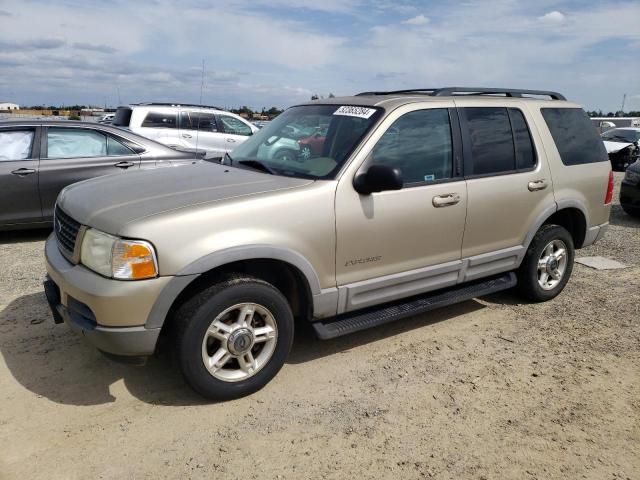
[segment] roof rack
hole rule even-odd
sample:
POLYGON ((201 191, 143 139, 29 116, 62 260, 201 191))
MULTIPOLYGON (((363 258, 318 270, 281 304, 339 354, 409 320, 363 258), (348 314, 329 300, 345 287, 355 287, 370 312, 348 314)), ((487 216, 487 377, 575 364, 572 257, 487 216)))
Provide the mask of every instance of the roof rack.
POLYGON ((515 89, 503 88, 493 88, 449 87, 441 88, 423 88, 388 91, 372 91, 359 93, 355 96, 397 95, 400 94, 422 94, 432 96, 446 96, 469 95, 503 95, 509 97, 521 98, 525 95, 547 96, 554 100, 567 100, 564 96, 558 92, 538 90, 515 89))
POLYGON ((143 102, 137 103, 132 105, 147 106, 158 106, 181 107, 207 108, 220 110, 224 110, 223 108, 216 106, 185 103, 173 102, 143 102))

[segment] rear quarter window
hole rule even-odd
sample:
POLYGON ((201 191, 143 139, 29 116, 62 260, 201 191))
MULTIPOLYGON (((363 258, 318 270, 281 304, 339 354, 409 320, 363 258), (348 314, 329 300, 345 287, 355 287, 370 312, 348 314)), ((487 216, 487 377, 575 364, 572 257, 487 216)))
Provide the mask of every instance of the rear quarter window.
POLYGON ((169 113, 153 112, 149 112, 142 123, 141 127, 154 128, 176 128, 177 124, 177 113, 169 113))
POLYGON ((542 108, 541 113, 548 127, 564 165, 569 166, 608 161, 607 153, 601 138, 586 113, 581 108, 542 108))

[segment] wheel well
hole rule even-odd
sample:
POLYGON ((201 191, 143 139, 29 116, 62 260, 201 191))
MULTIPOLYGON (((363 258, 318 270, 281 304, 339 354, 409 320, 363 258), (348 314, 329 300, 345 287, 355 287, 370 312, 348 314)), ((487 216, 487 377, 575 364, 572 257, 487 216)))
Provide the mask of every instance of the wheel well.
POLYGON ((202 274, 185 288, 178 296, 172 305, 167 315, 167 322, 171 322, 178 307, 185 301, 197 293, 209 287, 229 274, 244 274, 258 278, 271 284, 279 290, 287 299, 296 320, 309 320, 312 316, 313 307, 311 290, 306 279, 300 270, 294 266, 283 261, 271 259, 249 259, 234 262, 220 266, 202 274))
POLYGON ((543 224, 555 224, 563 227, 571 234, 575 248, 581 248, 585 238, 586 232, 586 220, 584 215, 578 208, 566 208, 556 212, 547 219, 543 224))

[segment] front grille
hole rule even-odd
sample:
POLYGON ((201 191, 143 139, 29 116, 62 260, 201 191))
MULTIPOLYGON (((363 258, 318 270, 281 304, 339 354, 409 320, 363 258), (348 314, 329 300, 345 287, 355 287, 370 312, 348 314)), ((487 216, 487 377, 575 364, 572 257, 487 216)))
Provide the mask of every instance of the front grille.
POLYGON ((76 240, 81 224, 72 218, 64 212, 56 205, 54 221, 54 230, 58 244, 62 251, 70 256, 73 254, 75 247, 76 240))

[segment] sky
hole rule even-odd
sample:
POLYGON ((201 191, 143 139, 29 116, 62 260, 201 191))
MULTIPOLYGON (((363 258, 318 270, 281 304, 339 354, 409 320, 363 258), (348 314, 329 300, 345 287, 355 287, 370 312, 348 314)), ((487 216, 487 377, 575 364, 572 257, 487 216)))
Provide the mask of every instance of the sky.
POLYGON ((573 0, 415 1, 395 0, 185 0, 179 1, 157 0, 0 0, 0 99, 25 105, 74 104, 115 105, 147 101, 189 102, 232 107, 247 105, 253 108, 285 107, 308 99, 313 95, 349 95, 362 91, 449 86, 502 87, 556 90, 590 110, 616 111, 621 108, 623 93, 627 93, 626 110, 640 110, 640 0, 573 0))

